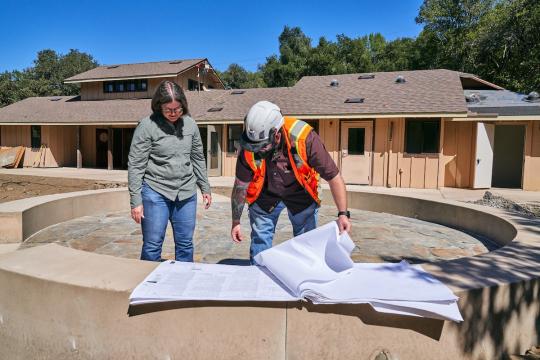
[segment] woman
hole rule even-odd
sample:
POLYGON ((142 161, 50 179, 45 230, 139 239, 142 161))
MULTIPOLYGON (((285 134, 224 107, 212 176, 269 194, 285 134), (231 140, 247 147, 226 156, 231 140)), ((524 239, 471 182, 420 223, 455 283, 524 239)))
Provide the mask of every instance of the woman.
POLYGON ((175 83, 170 81, 163 81, 158 87, 151 101, 152 115, 141 120, 135 130, 130 149, 128 164, 128 177, 132 218, 142 226, 143 242, 141 260, 160 261, 162 248, 168 221, 172 223, 175 245, 175 260, 180 261, 193 262, 193 245, 192 240, 196 218, 196 186, 200 188, 206 210, 210 207, 212 201, 200 133, 195 121, 189 116, 188 104, 183 90, 175 83))

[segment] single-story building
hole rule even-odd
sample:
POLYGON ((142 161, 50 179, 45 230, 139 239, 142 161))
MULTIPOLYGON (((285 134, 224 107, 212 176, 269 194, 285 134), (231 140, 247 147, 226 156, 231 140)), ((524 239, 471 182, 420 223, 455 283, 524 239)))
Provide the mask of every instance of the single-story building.
POLYGON ((24 164, 30 166, 32 151, 45 143, 54 161, 52 166, 68 166, 126 168, 131 135, 138 121, 150 113, 150 99, 157 83, 165 78, 177 81, 186 91, 191 116, 198 122, 205 147, 209 176, 233 176, 243 119, 251 105, 260 100, 269 100, 280 106, 284 115, 295 116, 312 124, 323 140, 326 147, 340 168, 347 183, 399 187, 430 188, 450 187, 471 188, 509 187, 540 191, 540 101, 535 93, 526 96, 508 91, 472 75, 448 70, 428 70, 302 77, 293 87, 226 90, 206 59, 200 59, 197 66, 174 73, 182 63, 164 62, 100 67, 65 80, 81 83, 81 95, 76 97, 51 97, 29 98, 0 109, 0 146, 26 146, 30 155, 24 164))

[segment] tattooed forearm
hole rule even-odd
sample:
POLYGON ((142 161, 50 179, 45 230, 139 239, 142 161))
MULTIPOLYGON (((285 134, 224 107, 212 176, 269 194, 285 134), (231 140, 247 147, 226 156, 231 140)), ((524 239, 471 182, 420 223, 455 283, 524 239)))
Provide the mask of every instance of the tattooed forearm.
POLYGON ((233 222, 239 222, 242 214, 245 202, 247 190, 249 183, 243 182, 236 178, 232 192, 231 199, 232 218, 233 222))

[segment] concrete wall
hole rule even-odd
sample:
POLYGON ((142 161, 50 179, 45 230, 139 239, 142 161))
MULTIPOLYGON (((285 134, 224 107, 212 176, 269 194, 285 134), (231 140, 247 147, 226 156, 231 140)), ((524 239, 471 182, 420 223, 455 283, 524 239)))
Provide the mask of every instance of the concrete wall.
POLYGON ((109 189, 101 191, 86 191, 63 194, 57 194, 19 200, 0 204, 0 216, 1 221, 0 243, 12 243, 21 242, 45 227, 83 216, 124 210, 129 208, 129 195, 125 189, 109 189))
MULTIPOLYGON (((128 308, 128 297, 131 291, 157 264, 148 262, 118 258, 79 251, 52 244, 0 255, 0 289, 9 289, 0 293, 0 358, 19 359, 107 359, 130 358, 169 359, 184 358, 195 359, 372 359, 383 350, 389 352, 393 359, 495 359, 521 353, 540 340, 540 289, 538 264, 540 260, 539 221, 514 217, 496 209, 488 212, 478 206, 447 201, 437 202, 383 194, 357 192, 348 194, 351 207, 395 213, 454 225, 490 236, 506 246, 485 255, 423 265, 425 269, 451 287, 460 297, 459 305, 465 321, 458 323, 377 313, 368 305, 311 305, 304 303, 257 303, 181 302, 140 306, 128 308)), ((128 204, 124 200, 110 197, 125 194, 122 190, 96 191, 93 200, 86 193, 79 200, 69 199, 72 207, 85 214, 91 211, 117 211, 116 203, 128 204), (107 196, 108 201, 97 199, 98 193, 107 196)), ((36 205, 32 218, 48 215, 61 203, 57 198, 48 207, 36 205)))

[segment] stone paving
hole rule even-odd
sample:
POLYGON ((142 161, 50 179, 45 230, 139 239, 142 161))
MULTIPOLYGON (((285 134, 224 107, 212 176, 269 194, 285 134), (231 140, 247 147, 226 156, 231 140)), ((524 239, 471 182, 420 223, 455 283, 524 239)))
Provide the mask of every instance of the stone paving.
MULTIPOLYGON (((414 264, 476 255, 496 248, 491 242, 444 226, 415 219, 386 214, 351 209, 353 228, 351 236, 357 247, 352 254, 354 262, 394 262, 406 259, 414 264)), ((41 231, 21 245, 20 249, 53 242, 76 249, 126 258, 139 258, 142 239, 140 227, 130 217, 128 211, 98 216, 86 216, 52 226, 41 231)), ((240 244, 233 243, 230 237, 230 205, 227 199, 218 195, 210 210, 204 210, 199 203, 196 229, 194 237, 195 261, 209 263, 245 264, 249 256, 249 229, 246 210, 242 219, 242 228, 245 241, 240 244)), ((292 229, 285 210, 278 221, 274 245, 292 237, 292 229)), ((163 248, 163 258, 174 259, 174 244, 169 226, 163 248)), ((320 210, 319 223, 324 224, 334 220, 336 211, 334 206, 323 206, 320 210)))

